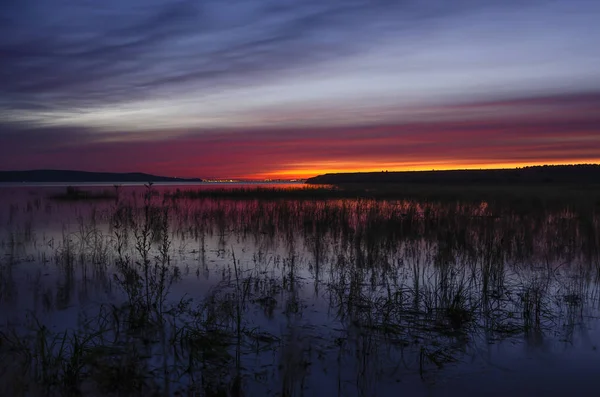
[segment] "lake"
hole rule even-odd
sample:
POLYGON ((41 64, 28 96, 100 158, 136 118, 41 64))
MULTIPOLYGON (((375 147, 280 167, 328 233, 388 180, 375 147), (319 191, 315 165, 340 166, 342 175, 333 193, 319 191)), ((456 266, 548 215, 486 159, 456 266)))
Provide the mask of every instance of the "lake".
POLYGON ((231 396, 463 396, 467 395, 514 396, 596 396, 600 387, 597 371, 600 366, 600 218, 597 203, 579 204, 536 201, 508 201, 286 197, 282 194, 254 196, 251 188, 299 189, 304 185, 228 185, 230 189, 249 189, 247 195, 208 194, 215 184, 185 185, 123 186, 117 189, 107 186, 82 186, 65 194, 65 186, 0 186, 0 395, 231 396))

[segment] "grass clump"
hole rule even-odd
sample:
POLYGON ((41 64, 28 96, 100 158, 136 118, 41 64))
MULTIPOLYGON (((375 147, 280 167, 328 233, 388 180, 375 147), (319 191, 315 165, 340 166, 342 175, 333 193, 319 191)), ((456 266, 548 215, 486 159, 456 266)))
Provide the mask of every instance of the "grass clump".
POLYGON ((54 200, 71 201, 106 200, 116 200, 118 196, 117 193, 108 190, 96 191, 84 190, 80 188, 72 186, 68 186, 65 192, 58 194, 56 194, 49 197, 54 200))

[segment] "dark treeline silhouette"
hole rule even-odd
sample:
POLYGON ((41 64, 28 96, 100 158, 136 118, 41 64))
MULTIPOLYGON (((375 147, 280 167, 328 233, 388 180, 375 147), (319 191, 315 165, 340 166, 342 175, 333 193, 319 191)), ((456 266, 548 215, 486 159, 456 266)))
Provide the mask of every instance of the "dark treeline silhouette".
POLYGON ((70 183, 77 182, 200 182, 203 180, 196 178, 189 179, 158 176, 142 173, 116 173, 94 172, 63 170, 29 170, 27 171, 0 171, 0 182, 66 182, 70 183))
POLYGON ((378 184, 382 183, 415 184, 470 185, 521 185, 544 184, 595 184, 600 183, 600 164, 585 164, 583 165, 538 166, 509 169, 456 170, 434 171, 375 172, 327 174, 307 179, 306 184, 326 184, 330 185, 349 184, 378 184))

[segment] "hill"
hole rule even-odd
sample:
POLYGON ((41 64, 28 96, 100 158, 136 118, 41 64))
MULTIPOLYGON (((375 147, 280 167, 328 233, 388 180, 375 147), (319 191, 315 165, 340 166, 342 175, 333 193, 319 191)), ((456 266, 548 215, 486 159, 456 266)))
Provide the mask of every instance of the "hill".
POLYGON ((115 183, 138 182, 200 182, 203 180, 196 178, 188 179, 159 176, 143 173, 114 173, 94 172, 63 170, 29 170, 25 171, 0 171, 0 182, 10 182, 14 183, 27 182, 60 182, 71 183, 84 182, 115 183))
POLYGON ((592 184, 600 184, 600 165, 594 164, 584 165, 536 166, 511 169, 424 171, 383 172, 349 173, 327 174, 307 179, 306 184, 324 184, 331 185, 354 184, 423 184, 446 185, 509 185, 592 184))

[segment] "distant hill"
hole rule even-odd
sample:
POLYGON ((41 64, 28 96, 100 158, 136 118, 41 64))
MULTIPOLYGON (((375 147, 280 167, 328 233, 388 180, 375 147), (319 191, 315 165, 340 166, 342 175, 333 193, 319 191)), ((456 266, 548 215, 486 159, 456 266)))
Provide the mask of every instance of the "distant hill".
POLYGON ((600 184, 600 165, 594 164, 587 165, 535 166, 512 169, 476 170, 421 171, 350 173, 327 174, 307 179, 306 184, 328 184, 332 185, 349 184, 429 184, 452 185, 499 185, 562 184, 600 184))
POLYGON ((142 173, 114 173, 94 172, 61 170, 29 170, 27 171, 0 171, 0 182, 11 182, 15 183, 26 182, 63 182, 67 183, 88 182, 100 182, 104 183, 111 182, 117 183, 136 182, 201 182, 202 180, 197 178, 187 179, 158 176, 142 173))

